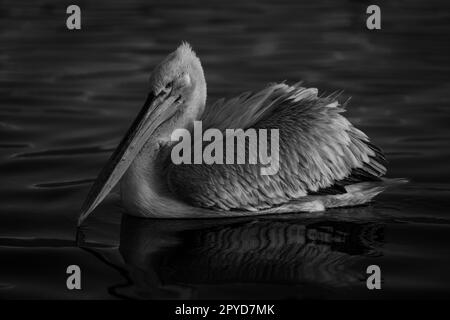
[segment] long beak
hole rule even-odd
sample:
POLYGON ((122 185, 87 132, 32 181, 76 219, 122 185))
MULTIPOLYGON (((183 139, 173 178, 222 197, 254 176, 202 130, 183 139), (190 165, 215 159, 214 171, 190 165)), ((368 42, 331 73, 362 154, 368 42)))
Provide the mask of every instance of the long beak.
POLYGON ((171 108, 170 107, 176 99, 172 97, 155 96, 150 92, 143 107, 124 137, 100 173, 89 192, 87 197, 82 207, 80 216, 78 222, 79 227, 87 217, 107 195, 118 182, 152 134, 165 119, 169 116, 167 113, 171 108))

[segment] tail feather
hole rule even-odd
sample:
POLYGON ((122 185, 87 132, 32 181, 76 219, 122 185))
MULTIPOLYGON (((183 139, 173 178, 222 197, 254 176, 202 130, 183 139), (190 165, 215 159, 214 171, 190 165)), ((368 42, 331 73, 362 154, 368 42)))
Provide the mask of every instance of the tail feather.
POLYGON ((288 203, 275 208, 269 209, 267 211, 275 213, 280 213, 300 211, 314 212, 315 211, 322 211, 327 208, 331 208, 353 206, 365 204, 369 202, 380 193, 388 188, 395 187, 407 183, 409 180, 402 178, 381 178, 381 181, 371 181, 352 184, 345 186, 346 193, 331 195, 310 195, 288 203))

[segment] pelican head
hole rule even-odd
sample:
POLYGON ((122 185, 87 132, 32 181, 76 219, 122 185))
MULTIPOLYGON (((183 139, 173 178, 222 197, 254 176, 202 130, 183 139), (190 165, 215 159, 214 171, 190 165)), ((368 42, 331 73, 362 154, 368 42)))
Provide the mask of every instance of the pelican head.
POLYGON ((150 91, 144 105, 131 126, 94 183, 82 208, 78 224, 79 226, 84 220, 96 207, 119 181, 146 143, 150 140, 158 144, 164 144, 169 143, 171 134, 175 128, 186 128, 196 119, 200 116, 204 109, 206 101, 206 84, 202 67, 200 61, 188 43, 184 43, 166 57, 153 71, 150 78, 150 91))

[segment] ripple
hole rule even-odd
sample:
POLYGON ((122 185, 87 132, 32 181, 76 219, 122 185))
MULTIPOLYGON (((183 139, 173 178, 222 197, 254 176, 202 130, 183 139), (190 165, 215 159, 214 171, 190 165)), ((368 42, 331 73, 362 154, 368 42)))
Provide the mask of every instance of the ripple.
POLYGON ((41 188, 60 188, 73 186, 82 185, 94 182, 96 180, 94 179, 84 179, 80 180, 64 181, 59 182, 55 182, 43 183, 35 184, 34 187, 41 188))
POLYGON ((15 143, 0 143, 0 148, 10 149, 11 148, 27 148, 31 146, 30 144, 26 144, 22 143, 23 144, 18 143, 14 144, 15 143))
POLYGON ((114 148, 104 147, 85 147, 83 148, 73 148, 55 149, 43 150, 45 151, 32 152, 16 154, 13 158, 23 158, 42 157, 65 156, 77 155, 88 154, 94 154, 101 153, 110 152, 114 150, 114 148))
POLYGON ((8 123, 2 122, 0 122, 0 130, 5 131, 17 131, 22 129, 19 126, 8 123))
MULTIPOLYGON (((29 237, 17 237, 13 238, 7 237, 0 237, 0 247, 17 247, 21 248, 36 247, 49 247, 53 248, 62 247, 77 247, 76 240, 62 239, 37 238, 29 237)), ((94 242, 86 242, 85 245, 94 248, 110 248, 110 245, 94 242)))

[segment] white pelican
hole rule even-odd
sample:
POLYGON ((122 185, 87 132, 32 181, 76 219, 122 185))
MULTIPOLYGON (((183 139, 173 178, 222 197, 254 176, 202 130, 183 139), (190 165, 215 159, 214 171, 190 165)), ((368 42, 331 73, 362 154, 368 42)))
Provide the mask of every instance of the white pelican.
POLYGON ((243 216, 280 213, 322 211, 329 208, 364 204, 397 180, 381 178, 386 173, 385 158, 381 151, 371 143, 366 135, 355 127, 341 114, 344 110, 336 99, 337 95, 318 97, 316 89, 281 83, 270 85, 256 93, 245 93, 228 101, 222 100, 206 107, 206 83, 201 63, 189 44, 183 43, 154 69, 150 79, 150 92, 142 109, 93 185, 82 208, 79 224, 90 214, 120 180, 122 204, 128 214, 141 217, 172 218, 197 218, 243 216), (171 160, 170 151, 174 144, 170 138, 173 131, 178 128, 192 129, 195 120, 202 120, 203 129, 216 128, 223 131, 228 128, 279 128, 279 171, 274 175, 261 175, 258 164, 185 164, 175 165, 171 160))

